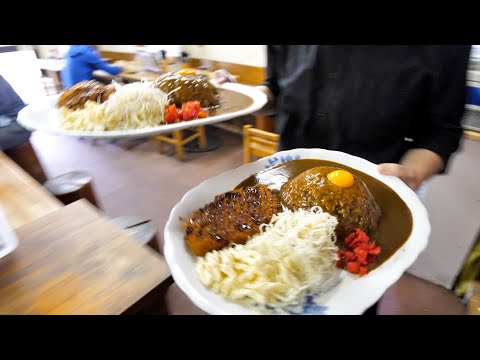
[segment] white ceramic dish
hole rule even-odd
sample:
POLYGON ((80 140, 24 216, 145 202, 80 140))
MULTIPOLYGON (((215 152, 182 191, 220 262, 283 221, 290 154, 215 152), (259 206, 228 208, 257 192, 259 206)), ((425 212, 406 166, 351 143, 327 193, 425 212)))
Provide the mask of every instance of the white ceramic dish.
POLYGON ((38 130, 61 135, 90 138, 111 138, 142 137, 160 134, 195 127, 201 125, 207 125, 225 121, 234 118, 250 114, 260 109, 266 104, 267 100, 266 95, 254 87, 235 83, 228 83, 218 86, 221 88, 236 91, 252 98, 253 102, 249 107, 239 111, 232 112, 197 120, 161 125, 155 127, 139 129, 129 130, 99 131, 74 131, 62 129, 58 109, 56 104, 60 95, 46 97, 43 101, 38 101, 30 104, 19 112, 17 120, 19 124, 29 130, 33 131, 38 130))
POLYGON ((179 218, 188 218, 193 212, 213 200, 215 195, 231 190, 242 181, 251 175, 276 164, 294 159, 320 159, 332 161, 357 169, 385 183, 399 195, 410 209, 413 219, 413 228, 410 236, 403 246, 383 264, 365 276, 361 277, 342 271, 342 280, 333 288, 327 292, 316 297, 315 302, 321 304, 305 307, 300 314, 361 314, 376 302, 390 286, 396 282, 407 269, 411 266, 418 256, 426 247, 430 233, 430 225, 427 211, 415 193, 396 177, 382 175, 377 170, 377 166, 366 160, 340 152, 317 149, 296 149, 278 153, 274 155, 240 167, 203 182, 188 192, 172 210, 164 232, 164 253, 176 283, 181 289, 198 307, 211 314, 256 314, 255 312, 240 305, 229 301, 204 287, 196 278, 194 271, 195 257, 191 253, 185 243, 183 225, 179 218))
POLYGON ((17 248, 18 244, 18 239, 14 231, 8 222, 2 209, 0 207, 0 259, 6 256, 12 252, 17 248))

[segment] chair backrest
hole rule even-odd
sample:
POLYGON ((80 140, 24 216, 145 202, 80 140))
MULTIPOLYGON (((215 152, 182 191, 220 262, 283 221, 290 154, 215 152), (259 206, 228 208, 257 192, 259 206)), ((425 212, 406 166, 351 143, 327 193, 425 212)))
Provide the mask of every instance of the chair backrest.
POLYGON ((267 156, 275 154, 278 150, 280 136, 277 134, 261 130, 255 128, 251 125, 244 125, 243 130, 244 156, 244 163, 248 163, 252 161, 252 156, 260 158, 267 156))

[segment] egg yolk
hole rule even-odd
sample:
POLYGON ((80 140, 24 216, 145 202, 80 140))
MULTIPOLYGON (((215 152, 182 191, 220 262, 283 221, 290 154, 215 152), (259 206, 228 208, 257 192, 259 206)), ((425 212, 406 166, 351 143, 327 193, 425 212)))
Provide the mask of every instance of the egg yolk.
POLYGON ((177 73, 184 76, 192 75, 196 75, 196 70, 194 69, 186 68, 188 69, 183 69, 178 71, 177 73))
POLYGON ((352 174, 344 170, 337 170, 332 172, 327 175, 329 181, 338 186, 344 188, 348 188, 354 185, 354 178, 352 174))

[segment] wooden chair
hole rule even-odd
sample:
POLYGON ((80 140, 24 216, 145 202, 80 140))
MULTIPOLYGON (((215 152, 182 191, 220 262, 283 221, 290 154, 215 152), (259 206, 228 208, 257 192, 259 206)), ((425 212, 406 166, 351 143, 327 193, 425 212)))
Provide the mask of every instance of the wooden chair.
POLYGON ((162 153, 164 149, 163 146, 165 142, 174 145, 177 157, 181 162, 185 158, 183 146, 188 143, 197 139, 199 144, 200 149, 204 149, 206 147, 207 143, 204 126, 198 126, 197 128, 193 129, 194 133, 188 137, 184 138, 184 130, 175 130, 171 136, 167 135, 157 135, 153 137, 157 144, 157 148, 160 153, 162 153))
POLYGON ((259 115, 255 116, 255 126, 257 129, 269 132, 275 133, 275 122, 273 118, 274 117, 268 116, 259 115))
POLYGON ((477 281, 473 281, 469 288, 468 293, 467 315, 480 315, 480 281, 476 280, 477 281))
POLYGON ((143 217, 137 216, 121 216, 111 220, 118 226, 131 237, 135 240, 141 245, 147 245, 157 252, 160 252, 156 236, 157 234, 157 228, 153 224, 151 220, 143 217))
POLYGON ((92 177, 87 173, 79 171, 74 171, 55 177, 48 179, 32 145, 29 141, 4 151, 4 153, 8 156, 36 181, 41 184, 51 193, 66 205, 67 205, 80 199, 85 198, 98 208, 99 204, 92 184, 92 177))
POLYGON ((255 156, 259 158, 269 156, 275 154, 278 150, 280 135, 272 133, 254 128, 252 125, 244 125, 243 130, 244 158, 244 163, 248 163, 252 161, 252 156, 255 156))
POLYGON ((49 179, 43 184, 46 189, 66 205, 70 204, 83 198, 87 200, 93 205, 100 208, 94 189, 92 182, 92 178, 89 174, 82 171, 73 171, 68 173, 49 179))

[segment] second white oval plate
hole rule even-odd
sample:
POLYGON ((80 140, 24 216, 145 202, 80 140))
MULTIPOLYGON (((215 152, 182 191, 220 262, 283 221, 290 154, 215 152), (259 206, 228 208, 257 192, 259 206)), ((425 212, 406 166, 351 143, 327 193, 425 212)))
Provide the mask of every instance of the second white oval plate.
POLYGON ((66 130, 61 127, 61 122, 58 109, 56 104, 60 95, 49 96, 39 101, 30 104, 20 111, 17 118, 17 122, 26 129, 33 131, 38 130, 61 135, 77 137, 92 138, 114 138, 137 137, 145 137, 195 127, 202 125, 207 125, 225 121, 238 117, 247 115, 259 110, 267 103, 267 98, 265 94, 254 87, 235 83, 226 83, 218 87, 241 93, 252 98, 253 102, 250 106, 242 110, 232 112, 197 120, 187 121, 147 128, 127 130, 97 131, 78 131, 66 130))

